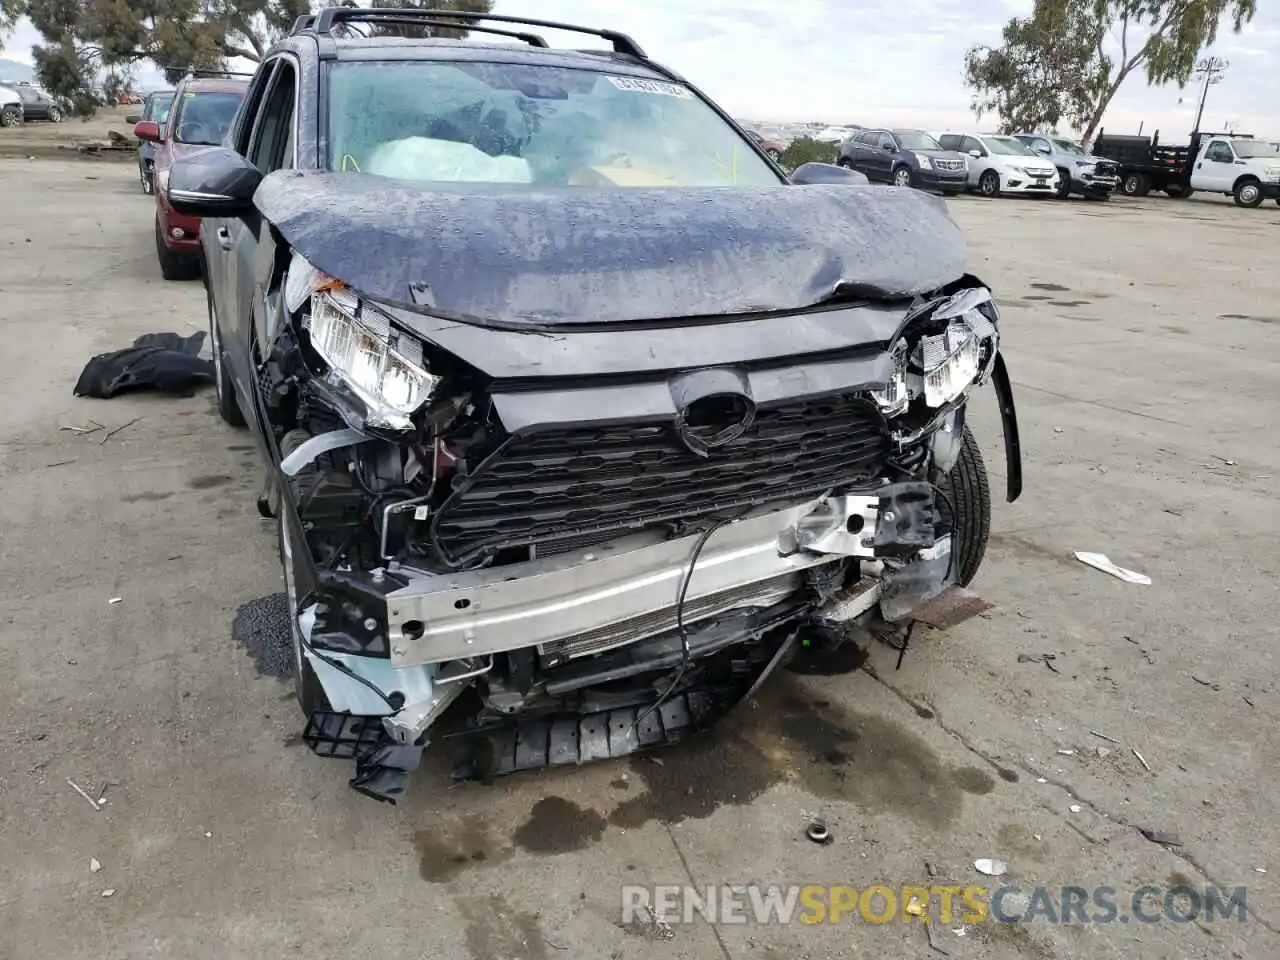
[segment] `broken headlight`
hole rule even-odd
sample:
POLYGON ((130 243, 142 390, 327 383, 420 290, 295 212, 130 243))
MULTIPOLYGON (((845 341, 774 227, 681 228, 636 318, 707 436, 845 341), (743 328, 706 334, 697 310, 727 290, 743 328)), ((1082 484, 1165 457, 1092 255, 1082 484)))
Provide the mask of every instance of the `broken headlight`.
POLYGON ((911 394, 908 388, 907 377, 907 351, 905 341, 900 340, 894 347, 892 353, 893 370, 890 380, 884 388, 870 391, 870 395, 879 408, 881 413, 887 417, 897 416, 907 410, 911 401, 911 394))
POLYGON ((988 291, 983 288, 973 288, 961 292, 937 308, 931 318, 934 322, 947 321, 945 326, 938 334, 922 336, 915 346, 912 359, 922 372, 924 402, 930 407, 940 407, 958 398, 976 382, 982 382, 998 348, 997 328, 991 317, 997 316, 996 309, 988 291))
POLYGON ((346 288, 320 289, 311 296, 311 312, 307 322, 312 346, 338 376, 367 406, 370 425, 402 429, 409 428, 409 416, 425 403, 439 379, 424 369, 421 344, 392 326, 390 320, 375 307, 359 299, 346 288))

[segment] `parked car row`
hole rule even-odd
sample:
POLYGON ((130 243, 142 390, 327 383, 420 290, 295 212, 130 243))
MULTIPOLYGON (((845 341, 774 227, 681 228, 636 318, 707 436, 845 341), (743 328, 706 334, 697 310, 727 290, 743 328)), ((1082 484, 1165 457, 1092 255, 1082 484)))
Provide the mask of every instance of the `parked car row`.
POLYGON ((933 134, 918 130, 896 129, 861 129, 845 140, 838 149, 836 163, 864 173, 870 180, 939 191, 947 196, 970 190, 991 198, 1004 194, 1042 194, 1064 198, 1076 195, 1106 200, 1119 185, 1118 164, 1089 154, 1075 141, 1028 132, 1010 135, 964 131, 933 134))
POLYGON ((155 247, 162 274, 166 280, 194 279, 200 275, 200 219, 177 212, 170 201, 167 187, 169 171, 174 161, 208 147, 219 145, 228 133, 248 87, 248 80, 242 76, 210 71, 188 74, 173 91, 159 91, 149 96, 141 115, 127 118, 135 123, 135 136, 141 141, 138 158, 141 192, 155 197, 155 247))
POLYGON ((1188 145, 1168 147, 1152 137, 1098 134, 1090 150, 1077 141, 1049 134, 1025 132, 1010 135, 964 131, 928 133, 916 129, 858 129, 838 146, 835 163, 863 173, 872 181, 919 188, 955 195, 966 189, 991 198, 1005 194, 1075 196, 1105 200, 1118 191, 1134 197, 1157 191, 1182 199, 1198 191, 1230 195, 1239 206, 1256 207, 1269 198, 1280 204, 1280 144, 1248 136, 1205 133, 1193 135, 1188 145))
POLYGON ((26 82, 0 85, 0 126, 8 127, 27 122, 43 121, 58 123, 65 117, 63 107, 52 97, 44 91, 26 82))

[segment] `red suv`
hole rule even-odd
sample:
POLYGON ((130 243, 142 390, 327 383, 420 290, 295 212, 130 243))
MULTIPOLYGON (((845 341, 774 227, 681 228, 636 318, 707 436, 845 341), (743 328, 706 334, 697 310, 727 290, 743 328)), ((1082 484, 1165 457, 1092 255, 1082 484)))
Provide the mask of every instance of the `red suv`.
POLYGON ((176 212, 168 200, 168 174, 173 161, 212 146, 220 145, 230 126, 247 90, 248 80, 222 74, 193 73, 187 76, 177 86, 168 120, 163 129, 154 121, 141 121, 134 128, 138 139, 156 144, 153 169, 156 210, 155 231, 157 255, 164 278, 168 280, 195 279, 200 273, 199 219, 176 212))

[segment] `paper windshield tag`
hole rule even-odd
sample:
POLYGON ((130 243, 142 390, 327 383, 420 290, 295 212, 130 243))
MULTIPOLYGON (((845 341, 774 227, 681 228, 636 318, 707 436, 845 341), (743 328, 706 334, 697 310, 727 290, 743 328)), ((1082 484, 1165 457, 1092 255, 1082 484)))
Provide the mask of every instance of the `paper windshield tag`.
POLYGON ((631 92, 639 92, 688 99, 693 99, 693 94, 685 87, 678 84, 638 78, 610 76, 606 78, 618 89, 631 92))

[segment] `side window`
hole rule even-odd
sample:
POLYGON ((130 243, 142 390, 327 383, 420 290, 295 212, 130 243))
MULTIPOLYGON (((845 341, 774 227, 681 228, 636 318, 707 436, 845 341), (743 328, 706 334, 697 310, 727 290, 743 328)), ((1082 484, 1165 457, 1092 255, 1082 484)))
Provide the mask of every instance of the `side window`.
POLYGON ((975 137, 965 137, 963 141, 961 152, 969 152, 976 151, 981 155, 985 155, 986 151, 981 143, 975 137))
POLYGON ((1230 145, 1223 141, 1213 141, 1209 147, 1206 156, 1208 160, 1216 162, 1225 162, 1230 163, 1234 162, 1235 157, 1230 145))
POLYGON ((896 152, 898 148, 896 142, 892 136, 888 134, 882 134, 881 133, 879 147, 890 152, 896 152))
POLYGON ((277 64, 278 60, 262 64, 251 81, 247 92, 236 119, 231 140, 233 148, 243 156, 248 157, 251 137, 254 131, 264 98, 277 64))
POLYGON ((262 105, 247 157, 264 175, 280 169, 293 167, 294 127, 294 107, 296 83, 295 69, 290 61, 281 57, 274 78, 262 105))
POLYGON ((953 134, 944 134, 939 137, 939 144, 943 149, 951 151, 957 151, 961 149, 961 136, 953 134))

